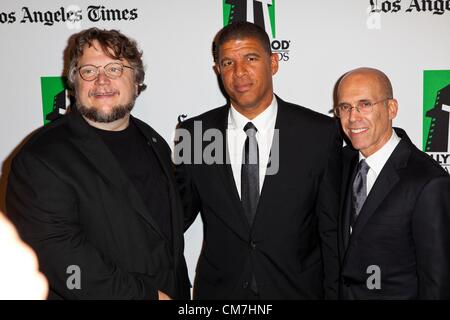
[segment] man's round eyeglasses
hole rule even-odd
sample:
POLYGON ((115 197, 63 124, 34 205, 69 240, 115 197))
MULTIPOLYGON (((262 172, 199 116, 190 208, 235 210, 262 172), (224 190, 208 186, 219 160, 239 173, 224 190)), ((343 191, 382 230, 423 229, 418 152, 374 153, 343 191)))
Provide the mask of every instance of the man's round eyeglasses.
MULTIPOLYGON (((123 63, 113 62, 107 64, 103 67, 105 75, 110 79, 116 79, 120 77, 123 73, 124 68, 128 68, 134 70, 134 68, 121 64, 123 63)), ((98 78, 99 72, 99 68, 102 66, 97 66, 89 64, 82 66, 78 68, 79 73, 82 79, 86 81, 92 81, 98 78)))
POLYGON ((352 109, 356 109, 357 112, 363 114, 368 114, 372 112, 374 104, 375 105, 392 99, 390 98, 386 98, 375 102, 367 101, 361 101, 359 102, 354 106, 348 103, 342 103, 337 106, 334 110, 335 115, 339 118, 348 116, 350 113, 352 109))

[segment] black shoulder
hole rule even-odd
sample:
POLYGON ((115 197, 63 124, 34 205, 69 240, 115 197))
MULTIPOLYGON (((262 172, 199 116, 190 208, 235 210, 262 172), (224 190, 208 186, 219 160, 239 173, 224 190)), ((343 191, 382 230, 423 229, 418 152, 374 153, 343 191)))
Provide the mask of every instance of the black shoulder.
POLYGON ((431 156, 426 153, 419 150, 416 146, 411 143, 411 151, 410 160, 408 164, 409 168, 417 175, 423 176, 425 178, 435 178, 443 176, 444 177, 449 175, 441 166, 438 162, 434 160, 431 156))
POLYGON ((343 159, 345 161, 349 161, 351 160, 358 155, 358 151, 354 149, 351 145, 347 145, 342 149, 343 159))
POLYGON ((226 121, 228 115, 229 105, 225 105, 205 112, 197 116, 188 119, 180 123, 179 128, 182 128, 190 130, 193 129, 195 122, 201 122, 203 127, 204 128, 215 127, 216 124, 226 121))
POLYGON ((292 103, 286 102, 279 98, 277 98, 279 111, 285 115, 284 118, 297 123, 307 123, 311 125, 322 127, 331 127, 338 128, 337 120, 334 118, 323 114, 305 107, 292 103))
POLYGON ((67 144, 67 140, 70 135, 70 130, 67 124, 69 120, 70 116, 66 115, 46 125, 39 128, 29 135, 24 141, 17 155, 18 156, 24 152, 38 154, 46 154, 50 153, 57 146, 62 146, 67 144))
POLYGON ((154 129, 148 124, 145 122, 135 117, 132 117, 132 120, 137 126, 145 136, 147 139, 151 139, 153 143, 162 143, 162 144, 166 150, 166 151, 170 153, 170 148, 166 140, 154 129))

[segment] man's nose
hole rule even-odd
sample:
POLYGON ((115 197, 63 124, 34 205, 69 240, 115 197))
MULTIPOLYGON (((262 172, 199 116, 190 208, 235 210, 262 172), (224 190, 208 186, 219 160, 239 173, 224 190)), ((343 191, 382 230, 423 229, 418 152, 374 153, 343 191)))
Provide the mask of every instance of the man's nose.
POLYGON ((236 62, 234 66, 235 68, 234 72, 237 77, 241 77, 247 73, 246 66, 241 62, 236 62))
POLYGON ((109 81, 111 80, 107 77, 103 68, 101 68, 100 70, 99 68, 98 75, 96 81, 97 84, 103 84, 111 82, 109 81))
POLYGON ((361 117, 361 115, 359 111, 358 111, 356 107, 352 107, 349 112, 349 121, 352 122, 358 121, 361 117))

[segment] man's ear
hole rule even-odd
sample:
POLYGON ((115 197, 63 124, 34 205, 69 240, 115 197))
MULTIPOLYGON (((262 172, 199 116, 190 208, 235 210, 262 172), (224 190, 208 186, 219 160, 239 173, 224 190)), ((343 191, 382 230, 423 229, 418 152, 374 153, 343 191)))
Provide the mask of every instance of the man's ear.
POLYGON ((220 67, 218 63, 215 63, 214 67, 213 65, 214 72, 215 70, 216 75, 220 75, 220 67))
POLYGON ((279 65, 278 61, 279 61, 277 53, 272 53, 270 57, 271 61, 271 65, 272 75, 275 75, 277 73, 279 65))
POLYGON ((396 118, 398 110, 398 103, 396 99, 390 99, 389 101, 388 99, 388 104, 389 120, 394 120, 392 119, 396 118))

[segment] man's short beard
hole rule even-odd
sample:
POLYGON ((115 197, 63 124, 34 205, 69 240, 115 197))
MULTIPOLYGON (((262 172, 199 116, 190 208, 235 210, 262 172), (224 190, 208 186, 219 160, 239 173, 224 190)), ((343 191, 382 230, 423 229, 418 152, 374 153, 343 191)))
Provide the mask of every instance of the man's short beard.
POLYGON ((81 115, 90 120, 95 122, 104 123, 110 123, 123 118, 132 111, 135 102, 133 99, 129 104, 123 105, 117 105, 113 107, 111 111, 107 113, 99 111, 99 110, 93 107, 87 107, 84 105, 76 103, 77 108, 81 115))

